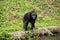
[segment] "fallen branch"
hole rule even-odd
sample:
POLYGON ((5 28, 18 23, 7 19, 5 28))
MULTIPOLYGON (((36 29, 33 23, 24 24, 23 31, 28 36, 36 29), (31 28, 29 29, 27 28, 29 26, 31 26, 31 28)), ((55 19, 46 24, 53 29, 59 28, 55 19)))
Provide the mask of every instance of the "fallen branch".
POLYGON ((46 35, 44 36, 51 35, 53 36, 55 34, 60 33, 60 27, 56 26, 49 26, 47 27, 46 27, 34 29, 30 31, 17 31, 8 33, 14 38, 12 39, 18 39, 22 38, 25 39, 26 37, 34 35, 37 36, 41 36, 46 35), (32 35, 30 35, 30 34, 31 34, 32 35))

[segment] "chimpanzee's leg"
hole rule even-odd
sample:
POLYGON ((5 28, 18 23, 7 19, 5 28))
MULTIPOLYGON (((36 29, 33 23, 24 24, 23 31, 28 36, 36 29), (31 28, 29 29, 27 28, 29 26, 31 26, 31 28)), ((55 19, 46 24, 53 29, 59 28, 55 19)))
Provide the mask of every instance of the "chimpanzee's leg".
POLYGON ((32 25, 31 29, 35 28, 35 22, 31 22, 31 27, 32 25))
POLYGON ((29 21, 25 21, 24 24, 24 30, 26 31, 27 30, 28 22, 29 21))

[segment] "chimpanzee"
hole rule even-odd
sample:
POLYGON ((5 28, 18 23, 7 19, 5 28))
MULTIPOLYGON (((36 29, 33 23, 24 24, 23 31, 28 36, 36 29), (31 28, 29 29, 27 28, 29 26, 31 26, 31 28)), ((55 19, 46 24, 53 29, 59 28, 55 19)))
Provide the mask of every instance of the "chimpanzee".
POLYGON ((36 12, 37 11, 33 10, 29 12, 24 15, 23 19, 23 23, 25 31, 27 30, 28 23, 30 22, 32 27, 31 28, 31 29, 35 28, 35 23, 37 16, 36 12))

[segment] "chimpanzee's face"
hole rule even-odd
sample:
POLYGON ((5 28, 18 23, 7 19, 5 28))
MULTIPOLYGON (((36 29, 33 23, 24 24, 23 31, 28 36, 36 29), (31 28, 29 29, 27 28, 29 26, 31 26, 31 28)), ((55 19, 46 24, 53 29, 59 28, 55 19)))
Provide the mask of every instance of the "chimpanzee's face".
POLYGON ((36 19, 36 13, 34 12, 33 11, 31 15, 32 19, 36 19))

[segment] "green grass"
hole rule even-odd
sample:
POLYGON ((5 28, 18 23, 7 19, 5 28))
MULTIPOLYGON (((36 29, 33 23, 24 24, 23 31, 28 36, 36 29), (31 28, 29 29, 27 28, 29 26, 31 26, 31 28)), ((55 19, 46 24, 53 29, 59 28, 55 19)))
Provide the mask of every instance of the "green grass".
MULTIPOLYGON (((50 26, 60 26, 60 21, 59 23, 60 17, 59 19, 60 15, 60 10, 57 6, 56 8, 51 6, 48 2, 41 1, 37 0, 36 1, 34 0, 29 1, 31 0, 24 0, 26 1, 22 0, 3 0, 1 1, 0 2, 0 13, 1 11, 0 18, 0 22, 1 28, 0 26, 1 29, 0 30, 4 30, 2 29, 9 31, 19 30, 23 30, 23 25, 22 21, 23 15, 27 12, 31 11, 32 9, 36 9, 37 15, 38 15, 35 26, 37 27, 50 26), (48 7, 47 8, 50 13, 50 16, 48 17, 47 18, 44 14, 44 10, 43 9, 44 7, 48 7), (15 21, 12 25, 10 22, 10 18, 11 20, 13 16, 15 16, 19 18, 15 18, 15 21), (10 10, 14 10, 13 14, 12 12, 11 14, 12 11, 10 10), (41 7, 40 9, 38 8, 41 7), (41 8, 42 8, 42 9, 41 10, 41 8), (19 20, 18 21, 18 19, 19 19, 19 20), (8 28, 8 29, 7 30, 7 28, 8 28)), ((60 3, 58 2, 59 1, 54 1, 53 4, 56 5, 56 2, 57 2, 58 6, 60 3)))
MULTIPOLYGON (((56 0, 52 3, 45 2, 41 0, 1 0, 0 3, 0 32, 4 32, 4 31, 8 32, 20 30, 25 30, 23 28, 23 24, 22 19, 25 13, 26 13, 32 10, 33 9, 35 9, 37 13, 38 16, 35 24, 36 28, 47 26, 60 26, 60 8, 58 7, 54 7, 50 4, 58 5, 59 7, 60 3, 60 0, 56 1, 58 0, 56 0), (49 13, 50 13, 50 16, 48 17, 44 15, 44 11, 43 8, 46 7, 47 8, 49 13), (15 15, 16 17, 14 18, 15 22, 13 23, 10 22, 10 21, 15 15), (13 9, 13 11, 15 12, 11 13, 13 9)), ((30 29, 30 25, 29 23, 29 27, 30 29)))
MULTIPOLYGON (((2 14, 0 14, 0 16, 1 20, 0 18, 1 24, 0 22, 1 26, 0 28, 3 29, 10 30, 10 29, 13 30, 18 30, 23 29, 23 25, 22 21, 21 22, 20 21, 21 20, 23 20, 22 19, 24 14, 29 11, 33 9, 36 9, 38 17, 37 18, 36 23, 36 27, 49 26, 60 26, 60 22, 56 19, 60 19, 59 16, 60 18, 60 10, 57 6, 57 8, 54 8, 47 2, 36 0, 37 1, 31 0, 32 1, 28 0, 23 1, 25 0, 4 0, 0 1, 0 10, 2 14), (44 10, 40 9, 42 8, 39 9, 39 7, 43 7, 41 8, 47 7, 49 12, 50 12, 51 15, 48 17, 44 16, 44 10), (11 24, 10 21, 11 17, 14 17, 12 16, 17 16, 18 18, 15 18, 15 19, 15 20, 14 24, 11 24), (11 14, 12 10, 11 12, 12 8, 14 10, 13 14, 11 14), (18 22, 18 20, 16 20, 17 19, 19 19, 20 17, 20 19, 18 22), (7 28, 8 28, 9 29, 7 29, 7 28)), ((56 2, 53 2, 54 4, 59 1, 54 1, 56 2)), ((57 4, 59 4, 58 2, 57 4)))

